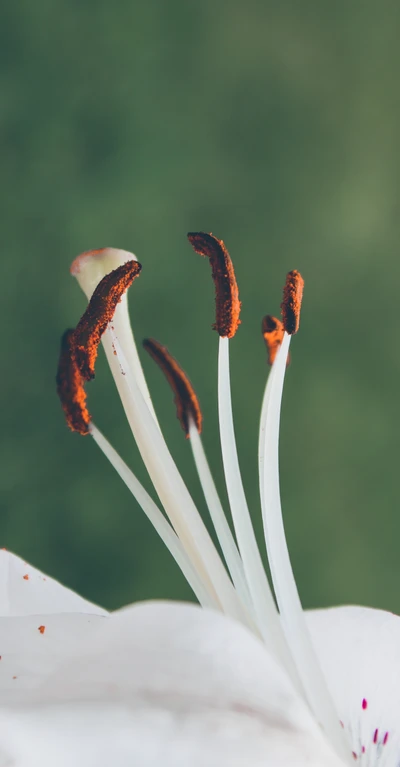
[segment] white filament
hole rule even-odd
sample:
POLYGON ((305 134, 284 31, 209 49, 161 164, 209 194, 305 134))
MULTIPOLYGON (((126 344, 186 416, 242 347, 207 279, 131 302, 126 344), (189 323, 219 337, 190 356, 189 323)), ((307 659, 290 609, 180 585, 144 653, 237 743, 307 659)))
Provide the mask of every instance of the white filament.
POLYGON ((233 536, 220 501, 205 453, 200 435, 192 417, 189 417, 189 430, 190 442, 196 467, 209 512, 227 565, 233 581, 239 595, 248 608, 252 611, 252 604, 244 573, 243 564, 233 536))
POLYGON ((282 517, 279 483, 279 429, 281 404, 287 357, 291 338, 285 333, 283 341, 272 368, 265 391, 260 428, 260 448, 259 457, 260 479, 260 489, 265 537, 270 567, 276 596, 286 637, 311 709, 339 754, 347 763, 351 763, 351 752, 317 659, 305 620, 292 570, 288 552, 282 517))
POLYGON ((112 325, 103 336, 103 345, 130 425, 141 455, 163 506, 187 554, 207 589, 212 599, 216 599, 223 611, 249 626, 249 618, 229 578, 212 541, 170 454, 166 444, 145 401, 127 361, 126 355, 115 333, 120 306, 118 305, 112 325))
POLYGON ((298 688, 298 682, 288 650, 277 610, 265 572, 257 544, 243 487, 238 458, 234 431, 231 396, 229 364, 229 342, 227 338, 220 338, 218 374, 218 399, 221 446, 227 490, 239 549, 259 629, 269 649, 284 665, 298 688))
POLYGON ((140 482, 104 436, 98 429, 92 421, 90 427, 90 434, 137 501, 167 548, 177 563, 202 607, 218 608, 216 602, 210 598, 209 594, 187 556, 177 535, 140 482))

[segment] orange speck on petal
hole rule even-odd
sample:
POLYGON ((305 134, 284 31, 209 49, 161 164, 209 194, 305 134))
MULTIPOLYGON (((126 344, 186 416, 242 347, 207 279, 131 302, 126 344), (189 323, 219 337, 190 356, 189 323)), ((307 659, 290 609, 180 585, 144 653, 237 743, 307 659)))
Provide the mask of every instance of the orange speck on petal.
POLYGON ((76 358, 82 377, 87 381, 93 379, 95 374, 95 362, 97 357, 98 347, 102 336, 113 317, 117 306, 123 295, 141 271, 141 264, 135 260, 130 260, 104 276, 93 292, 87 308, 76 328, 74 335, 74 341, 76 358))
POLYGON ((23 574, 23 579, 27 581, 29 580, 29 574, 25 574, 24 576, 23 574))
POLYGON ((196 253, 209 258, 212 269, 212 277, 214 281, 216 294, 216 321, 213 327, 222 337, 233 338, 240 323, 239 319, 241 304, 233 264, 225 244, 211 233, 195 232, 187 235, 190 242, 196 253))
POLYGON ((189 437, 189 416, 191 416, 199 433, 201 433, 202 427, 202 416, 198 398, 190 381, 186 374, 175 359, 169 352, 167 348, 154 339, 145 339, 142 344, 146 350, 159 366, 165 375, 174 393, 174 400, 177 410, 177 416, 187 437, 189 437))
POLYGON ((89 434, 90 416, 86 404, 86 395, 81 374, 77 364, 74 343, 74 330, 67 330, 62 337, 60 354, 57 374, 56 378, 57 386, 57 392, 66 417, 67 423, 72 431, 76 431, 83 435, 89 434))
POLYGON ((45 631, 46 627, 43 625, 42 625, 38 627, 38 631, 43 635, 45 631))
POLYGON ((13 680, 17 679, 17 676, 16 675, 12 677, 13 680))
POLYGON ((300 273, 296 270, 292 270, 287 275, 283 293, 283 299, 281 306, 284 329, 290 336, 298 332, 300 321, 300 314, 304 285, 304 281, 300 273))

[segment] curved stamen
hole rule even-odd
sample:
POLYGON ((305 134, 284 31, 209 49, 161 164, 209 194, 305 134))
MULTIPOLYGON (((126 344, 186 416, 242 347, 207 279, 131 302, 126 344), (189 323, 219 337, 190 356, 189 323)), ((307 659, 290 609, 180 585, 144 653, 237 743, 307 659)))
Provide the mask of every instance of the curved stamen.
MULTIPOLYGON (((306 623, 298 593, 290 561, 283 524, 279 483, 279 431, 282 394, 291 336, 286 331, 271 371, 265 391, 260 424, 259 453, 259 478, 264 530, 269 563, 275 592, 286 637, 300 677, 309 705, 339 754, 349 765, 351 761, 351 750, 342 728, 318 661, 306 623)), ((304 283, 298 272, 290 272, 288 277, 285 289, 282 310, 284 321, 291 328, 299 326, 301 299, 299 290, 293 301, 293 275, 302 292, 304 283)))
POLYGON ((260 431, 260 490, 262 505, 265 538, 274 588, 286 637, 311 709, 340 755, 350 764, 351 753, 315 653, 306 623, 292 570, 283 526, 279 485, 279 462, 278 458, 279 438, 279 425, 282 394, 290 336, 286 334, 271 371, 265 393, 260 431))
MULTIPOLYGON (((97 250, 87 251, 78 256, 71 265, 71 273, 75 278, 89 301, 98 284, 109 272, 130 261, 138 261, 133 253, 124 250, 113 248, 103 248, 97 250)), ((134 374, 139 387, 150 411, 156 423, 158 423, 137 350, 129 318, 128 303, 128 295, 126 291, 118 304, 118 311, 113 318, 113 326, 123 348, 130 367, 134 374)))

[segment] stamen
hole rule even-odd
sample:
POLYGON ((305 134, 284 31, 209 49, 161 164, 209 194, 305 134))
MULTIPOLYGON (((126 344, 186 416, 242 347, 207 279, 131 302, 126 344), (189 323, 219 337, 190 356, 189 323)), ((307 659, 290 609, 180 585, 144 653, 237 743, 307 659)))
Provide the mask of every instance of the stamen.
POLYGON ((202 416, 198 399, 193 387, 189 379, 174 357, 169 352, 167 348, 154 339, 145 339, 142 345, 159 366, 165 375, 174 393, 174 400, 177 410, 177 416, 185 433, 187 438, 189 437, 189 421, 191 415, 196 426, 198 432, 201 433, 202 427, 202 416))
POLYGON ((260 476, 260 490, 265 537, 271 574, 283 626, 291 652, 295 661, 310 707, 334 746, 345 762, 349 764, 349 747, 346 736, 341 728, 335 708, 311 640, 300 601, 290 561, 283 523, 280 497, 279 478, 279 428, 282 394, 290 336, 285 332, 283 342, 269 376, 264 397, 260 427, 260 452, 259 456, 260 476))
POLYGON ((82 377, 76 361, 74 339, 74 331, 70 329, 65 332, 62 338, 60 355, 56 379, 57 385, 57 392, 61 402, 66 417, 67 423, 72 431, 76 431, 83 435, 89 434, 90 416, 86 404, 86 394, 84 390, 82 377))
POLYGON ((187 235, 190 242, 197 253, 210 259, 212 270, 212 277, 215 283, 216 297, 216 321, 213 327, 221 337, 233 338, 240 323, 239 317, 241 305, 239 298, 238 287, 231 258, 223 242, 210 233, 196 232, 187 235))
MULTIPOLYGON (((103 248, 98 250, 87 251, 76 257, 71 266, 71 273, 77 280, 89 301, 96 287, 106 274, 126 263, 137 259, 133 253, 121 249, 111 248, 103 248)), ((157 420, 138 354, 130 322, 128 307, 128 293, 126 292, 122 297, 112 321, 112 326, 124 349, 126 359, 155 422, 157 425, 157 420)))
MULTIPOLYGON (((277 353, 282 343, 284 334, 284 327, 282 321, 271 315, 266 315, 262 321, 262 332, 268 352, 268 364, 273 365, 277 353)), ((288 362, 289 364, 289 357, 288 362)))
POLYGON ((287 274, 286 281, 284 288, 283 299, 281 306, 284 330, 290 335, 297 333, 299 329, 300 319, 300 314, 304 285, 304 281, 300 273, 296 270, 292 270, 287 274))
POLYGON ((101 337, 112 319, 117 305, 126 291, 140 272, 141 266, 135 259, 123 264, 104 276, 93 292, 86 310, 78 324, 74 335, 77 362, 83 378, 88 381, 94 378, 95 362, 101 337))

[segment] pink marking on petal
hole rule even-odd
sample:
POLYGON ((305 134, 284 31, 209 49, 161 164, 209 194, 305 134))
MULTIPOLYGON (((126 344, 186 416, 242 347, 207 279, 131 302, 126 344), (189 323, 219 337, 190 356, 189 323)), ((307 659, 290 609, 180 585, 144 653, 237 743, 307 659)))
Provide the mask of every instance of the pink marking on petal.
POLYGON ((364 755, 365 752, 365 746, 363 745, 361 750, 364 755))
POLYGON ((357 757, 358 758, 356 753, 353 751, 352 750, 352 755, 355 761, 356 759, 357 761, 357 757))
POLYGON ((389 732, 386 732, 383 739, 383 745, 387 745, 386 744, 388 740, 389 734, 389 732))
POLYGON ((364 698, 362 701, 362 708, 363 710, 367 709, 367 704, 368 706, 367 700, 364 698))
POLYGON ((376 744, 378 740, 378 728, 376 728, 374 733, 373 740, 374 744, 376 744))

